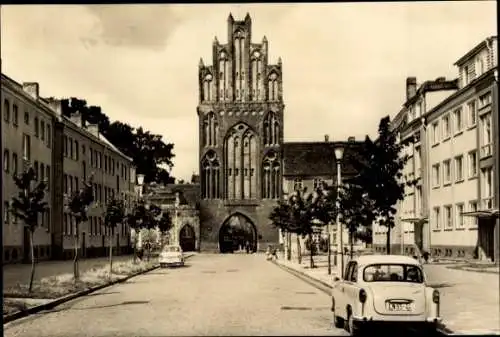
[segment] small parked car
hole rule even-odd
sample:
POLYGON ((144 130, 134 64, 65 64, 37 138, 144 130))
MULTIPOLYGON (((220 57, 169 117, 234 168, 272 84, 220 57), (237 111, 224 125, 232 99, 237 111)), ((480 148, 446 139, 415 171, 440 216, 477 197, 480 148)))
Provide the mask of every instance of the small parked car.
POLYGON ((356 335, 369 326, 376 327, 382 325, 415 329, 419 332, 425 331, 434 335, 441 320, 440 316, 440 296, 438 291, 427 285, 424 271, 420 263, 411 257, 399 255, 362 255, 348 262, 343 278, 334 277, 331 296, 334 325, 338 328, 345 328, 352 335, 356 335))
POLYGON ((169 245, 164 247, 159 256, 159 262, 161 268, 173 266, 184 266, 184 259, 183 252, 180 246, 176 245, 169 245))

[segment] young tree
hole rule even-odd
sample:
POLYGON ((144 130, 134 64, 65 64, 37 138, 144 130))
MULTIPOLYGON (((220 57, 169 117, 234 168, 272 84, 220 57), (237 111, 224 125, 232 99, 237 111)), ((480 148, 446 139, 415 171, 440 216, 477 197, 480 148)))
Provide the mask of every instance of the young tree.
POLYGON ((163 211, 160 218, 158 219, 157 224, 158 228, 160 232, 160 239, 161 245, 163 248, 163 237, 164 233, 169 232, 173 226, 173 224, 171 216, 169 212, 165 211, 163 211))
POLYGON ((18 197, 12 197, 12 212, 14 216, 22 220, 29 231, 31 256, 31 270, 29 288, 29 292, 32 291, 35 269, 34 245, 33 238, 34 232, 38 226, 38 222, 40 215, 42 215, 49 209, 47 204, 44 200, 47 186, 46 182, 40 182, 32 189, 33 182, 36 182, 36 176, 34 171, 31 167, 19 176, 13 176, 15 183, 19 190, 18 197))
POLYGON ((391 129, 389 116, 381 119, 378 130, 378 139, 374 142, 368 137, 366 137, 365 144, 366 161, 364 168, 359 177, 359 184, 365 189, 367 198, 371 200, 373 206, 375 218, 379 219, 379 224, 387 228, 387 240, 386 245, 387 253, 390 254, 390 249, 391 231, 395 224, 395 217, 396 210, 395 205, 404 198, 405 186, 414 186, 418 180, 406 181, 402 180, 404 166, 408 160, 408 156, 403 154, 403 149, 413 142, 413 138, 409 138, 399 141, 398 129, 391 129))
POLYGON ((277 206, 274 207, 269 216, 272 225, 277 228, 281 230, 282 232, 286 234, 287 244, 287 260, 291 260, 291 245, 289 233, 290 234, 290 230, 293 226, 292 221, 293 223, 291 208, 290 204, 286 201, 280 200, 277 206))
POLYGON ((81 223, 88 221, 88 211, 90 206, 94 201, 93 190, 92 186, 93 180, 93 176, 91 176, 88 182, 83 181, 83 187, 79 190, 74 192, 71 196, 67 205, 69 209, 71 214, 75 217, 76 227, 76 232, 74 238, 74 247, 75 251, 73 269, 75 282, 77 282, 79 278, 79 270, 78 266, 79 252, 79 228, 81 223))
MULTIPOLYGON (((125 209, 123 200, 120 200, 114 197, 108 202, 105 214, 105 226, 109 228, 109 233, 114 233, 117 225, 123 222, 125 218, 125 209)), ((113 235, 109 235, 109 256, 110 268, 109 273, 110 279, 112 274, 112 259, 113 239, 113 235)))
POLYGON ((141 213, 144 206, 139 203, 133 206, 133 208, 130 213, 126 215, 125 220, 129 226, 129 228, 134 230, 133 255, 133 263, 137 263, 137 252, 138 238, 139 234, 142 224, 142 218, 141 213))
POLYGON ((342 223, 346 225, 349 233, 350 253, 350 257, 353 258, 353 248, 355 239, 360 239, 366 242, 369 238, 365 234, 368 229, 371 229, 372 224, 375 219, 373 205, 372 201, 367 196, 362 187, 354 183, 344 184, 340 190, 340 211, 339 209, 342 219, 342 223))

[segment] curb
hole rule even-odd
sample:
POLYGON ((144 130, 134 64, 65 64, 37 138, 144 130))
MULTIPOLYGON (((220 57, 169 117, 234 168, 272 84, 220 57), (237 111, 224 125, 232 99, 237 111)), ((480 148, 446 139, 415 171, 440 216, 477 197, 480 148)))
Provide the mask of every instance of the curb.
MULTIPOLYGON (((32 307, 25 310, 20 311, 7 315, 3 316, 3 324, 5 324, 33 314, 41 311, 53 309, 55 307, 79 297, 85 296, 96 291, 124 282, 134 277, 150 272, 159 268, 159 264, 151 268, 125 277, 108 283, 92 287, 88 289, 75 293, 71 293, 53 300, 53 301, 32 307)), ((194 254, 190 255, 187 255, 183 258, 187 259, 195 255, 194 254)))
POLYGON ((494 274, 499 275, 499 272, 487 270, 475 269, 467 267, 455 266, 448 266, 445 268, 452 270, 459 270, 471 272, 481 273, 494 274))
MULTIPOLYGON (((330 293, 326 291, 322 287, 327 287, 325 288, 332 289, 332 286, 320 280, 314 278, 301 271, 292 268, 279 263, 275 261, 270 261, 274 264, 280 268, 286 271, 303 280, 307 283, 322 291, 330 297, 330 293), (322 288, 317 285, 320 284, 322 288)), ((451 335, 455 334, 454 332, 441 323, 438 328, 438 332, 444 335, 451 335)))

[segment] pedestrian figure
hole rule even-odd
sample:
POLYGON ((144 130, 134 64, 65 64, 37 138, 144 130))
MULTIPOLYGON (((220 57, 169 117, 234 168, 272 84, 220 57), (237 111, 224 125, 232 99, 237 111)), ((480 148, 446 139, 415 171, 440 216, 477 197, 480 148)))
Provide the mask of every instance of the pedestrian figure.
POLYGON ((273 260, 277 260, 278 259, 277 250, 275 247, 272 252, 272 258, 273 260))
POLYGON ((245 242, 245 246, 246 252, 248 255, 250 252, 250 244, 248 240, 245 242))

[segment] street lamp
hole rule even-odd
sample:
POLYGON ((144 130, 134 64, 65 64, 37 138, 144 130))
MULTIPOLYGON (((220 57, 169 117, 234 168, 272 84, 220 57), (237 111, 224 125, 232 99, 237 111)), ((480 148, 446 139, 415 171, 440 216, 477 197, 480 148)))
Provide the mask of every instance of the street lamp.
POLYGON ((143 174, 137 174, 137 183, 139 186, 139 198, 142 198, 142 191, 144 180, 145 175, 143 174))
POLYGON ((335 157, 337 165, 337 215, 336 213, 337 233, 336 237, 337 245, 337 258, 338 276, 341 277, 343 276, 344 263, 343 254, 342 229, 340 221, 340 196, 341 174, 341 162, 343 158, 344 148, 339 146, 335 148, 334 153, 335 151, 335 157), (340 258, 340 264, 338 262, 340 258))

